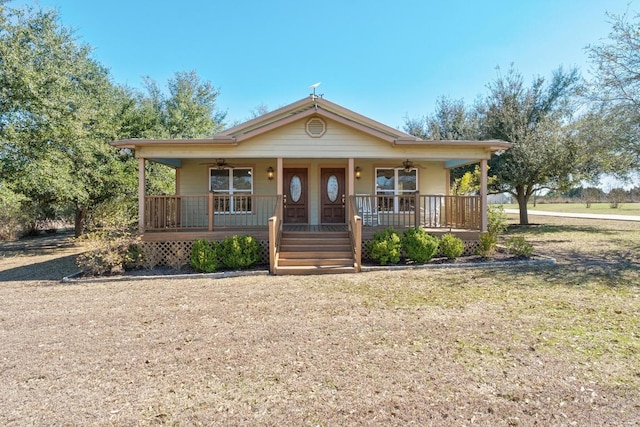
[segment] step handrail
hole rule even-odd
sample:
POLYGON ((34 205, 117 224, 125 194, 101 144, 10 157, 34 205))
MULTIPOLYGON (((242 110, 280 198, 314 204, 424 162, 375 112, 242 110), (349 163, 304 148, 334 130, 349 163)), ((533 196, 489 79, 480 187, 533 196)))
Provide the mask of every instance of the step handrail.
POLYGON ((358 215, 358 210, 356 202, 356 196, 354 195, 349 196, 348 213, 348 228, 351 241, 354 258, 354 266, 357 273, 361 271, 362 241, 362 217, 358 215))
POLYGON ((275 208, 274 209, 274 214, 269 219, 269 250, 270 274, 276 274, 278 256, 279 256, 280 243, 282 234, 282 195, 278 195, 275 208))

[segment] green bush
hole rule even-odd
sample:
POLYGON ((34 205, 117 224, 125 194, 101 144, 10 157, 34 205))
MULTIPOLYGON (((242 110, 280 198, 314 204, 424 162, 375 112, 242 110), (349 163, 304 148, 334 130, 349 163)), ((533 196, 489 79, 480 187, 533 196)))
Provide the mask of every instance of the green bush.
POLYGON ((204 239, 200 239, 193 242, 190 258, 190 265, 196 270, 202 272, 209 273, 213 272, 219 268, 219 264, 217 246, 218 246, 216 242, 209 242, 204 239))
POLYGON ((375 233, 372 241, 368 242, 367 247, 370 255, 373 260, 378 261, 382 266, 389 262, 394 263, 398 263, 400 259, 402 248, 401 238, 396 231, 391 228, 389 228, 375 233))
POLYGON ((448 234, 443 235, 440 242, 440 247, 443 255, 447 258, 451 260, 459 258, 463 253, 465 249, 465 245, 463 241, 459 238, 451 233, 446 233, 448 234))
POLYGON ((474 253, 484 258, 491 258, 495 252, 499 236, 506 230, 508 226, 506 217, 504 213, 504 209, 502 205, 492 206, 488 209, 488 215, 487 232, 480 233, 479 240, 480 245, 474 253))
POLYGON ((130 243, 125 253, 123 265, 124 270, 134 270, 142 267, 144 260, 144 255, 141 243, 137 241, 130 243))
POLYGON ((487 217, 487 232, 493 235, 496 241, 497 241, 498 236, 502 234, 508 227, 506 215, 504 213, 504 209, 502 205, 493 205, 488 208, 487 217))
POLYGON ((510 238, 507 242, 507 248, 509 253, 516 256, 529 258, 533 253, 534 248, 532 244, 526 241, 524 237, 520 236, 515 236, 510 238))
POLYGON ((404 250, 407 258, 417 263, 424 263, 430 260, 437 254, 439 245, 439 240, 435 237, 427 233, 424 229, 417 227, 406 230, 403 234, 402 243, 402 247, 404 250))
POLYGON ((259 242, 254 238, 247 235, 235 236, 226 238, 221 242, 219 255, 223 263, 226 267, 234 269, 241 268, 247 268, 257 263, 260 258, 262 248, 259 242))
POLYGON ((495 252, 497 244, 497 240, 495 236, 491 233, 487 232, 480 233, 479 240, 480 244, 476 250, 475 254, 483 258, 491 258, 495 252))

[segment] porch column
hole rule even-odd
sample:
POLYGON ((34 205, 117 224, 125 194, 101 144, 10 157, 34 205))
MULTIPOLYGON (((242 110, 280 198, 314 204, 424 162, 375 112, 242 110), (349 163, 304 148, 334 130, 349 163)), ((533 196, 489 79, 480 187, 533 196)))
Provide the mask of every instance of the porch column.
MULTIPOLYGON (((277 161, 276 173, 277 189, 277 196, 283 196, 284 194, 283 187, 284 189, 283 176, 283 158, 278 156, 277 161)), ((278 212, 278 217, 282 218, 284 213, 283 210, 283 205, 281 204, 280 212, 278 212)))
POLYGON ((138 158, 138 196, 139 208, 138 229, 140 233, 145 232, 145 197, 146 193, 145 186, 145 158, 138 158))
POLYGON ((451 192, 451 170, 449 169, 445 169, 445 195, 449 196, 451 192))
POLYGON ((347 220, 348 221, 354 213, 350 211, 351 207, 351 203, 349 202, 350 198, 349 197, 355 195, 355 180, 354 176, 355 164, 354 158, 349 158, 348 161, 347 180, 348 184, 347 185, 346 212, 348 217, 347 220))
POLYGON ((283 158, 278 156, 277 161, 277 169, 276 173, 277 173, 276 177, 277 183, 277 194, 282 196, 283 192, 283 158))
POLYGON ((487 194, 488 179, 487 175, 488 167, 488 163, 486 159, 482 159, 480 163, 481 177, 480 187, 481 205, 481 231, 486 233, 488 224, 488 211, 487 213, 488 205, 487 194))

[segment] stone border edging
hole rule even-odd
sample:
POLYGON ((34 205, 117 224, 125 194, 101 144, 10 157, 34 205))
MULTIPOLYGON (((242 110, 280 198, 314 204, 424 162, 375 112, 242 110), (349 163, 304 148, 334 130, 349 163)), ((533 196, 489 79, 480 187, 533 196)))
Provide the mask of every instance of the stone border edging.
POLYGON ((556 259, 548 256, 537 255, 536 256, 543 259, 508 261, 492 261, 472 263, 459 263, 432 264, 410 265, 370 266, 363 266, 361 269, 362 272, 384 271, 393 270, 424 269, 470 268, 479 267, 502 267, 515 265, 519 266, 526 265, 543 265, 547 264, 551 265, 556 263, 556 259))
POLYGON ((155 275, 139 276, 135 275, 125 276, 111 276, 99 277, 81 278, 81 271, 68 276, 64 277, 61 281, 63 283, 98 283, 102 282, 148 280, 155 279, 166 279, 207 278, 216 279, 246 276, 256 276, 269 275, 269 270, 254 270, 252 271, 232 271, 213 273, 196 273, 182 274, 160 275, 155 275))
MULTIPOLYGON (((191 278, 195 279, 204 278, 217 279, 248 276, 264 276, 270 274, 268 270, 255 270, 251 271, 233 271, 213 273, 196 273, 167 275, 127 276, 96 277, 86 278, 81 278, 81 271, 65 277, 60 282, 69 284, 74 283, 92 283, 162 279, 187 279, 191 278)), ((472 263, 456 263, 434 264, 408 265, 366 266, 361 266, 361 272, 389 271, 424 269, 441 269, 464 268, 487 267, 498 267, 530 265, 551 265, 556 263, 556 259, 548 256, 536 255, 543 259, 508 261, 492 261, 472 263)))

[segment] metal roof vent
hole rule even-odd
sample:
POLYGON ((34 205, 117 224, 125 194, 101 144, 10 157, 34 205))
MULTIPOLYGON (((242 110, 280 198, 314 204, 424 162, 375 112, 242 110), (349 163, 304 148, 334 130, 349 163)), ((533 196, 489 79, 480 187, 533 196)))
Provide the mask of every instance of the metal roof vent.
POLYGON ((318 138, 324 135, 326 131, 326 123, 321 119, 317 117, 313 117, 306 122, 306 133, 310 136, 314 138, 318 138))

